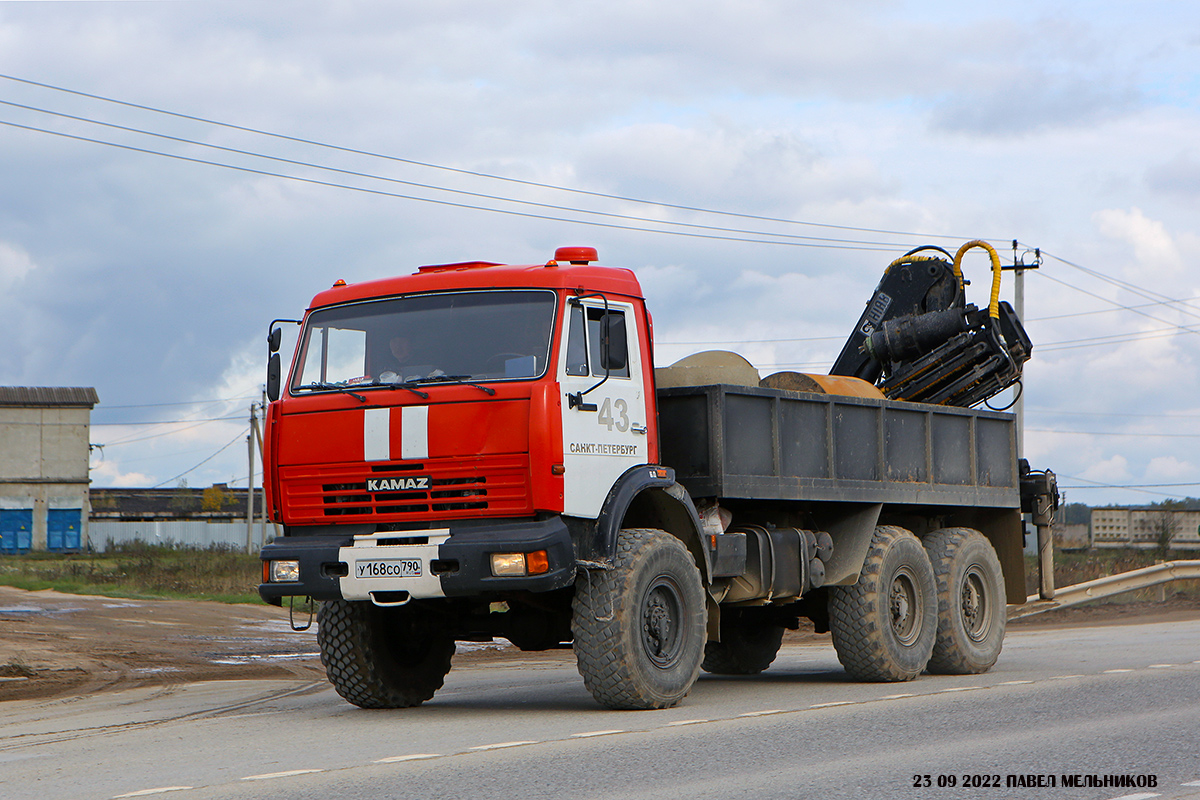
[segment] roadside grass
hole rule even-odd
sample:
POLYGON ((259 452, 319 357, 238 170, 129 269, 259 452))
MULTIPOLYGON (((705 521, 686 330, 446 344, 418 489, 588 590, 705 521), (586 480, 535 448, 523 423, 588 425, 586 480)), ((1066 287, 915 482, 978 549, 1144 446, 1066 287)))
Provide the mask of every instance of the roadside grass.
MULTIPOLYGON (((1056 587, 1065 587, 1107 576, 1151 566, 1166 561, 1200 559, 1200 551, 1184 550, 1171 550, 1165 559, 1154 551, 1123 549, 1093 549, 1084 551, 1067 551, 1057 550, 1054 554, 1054 578, 1056 587)), ((1182 580, 1121 594, 1095 601, 1096 604, 1154 601, 1172 598, 1200 601, 1200 580, 1182 580)), ((1025 556, 1027 596, 1038 592, 1038 564, 1036 556, 1025 556)))
POLYGON ((223 546, 200 549, 132 542, 113 546, 103 553, 64 554, 35 552, 18 555, 0 555, 0 584, 31 591, 50 589, 66 593, 141 599, 153 598, 210 600, 228 603, 262 603, 256 591, 261 578, 261 563, 258 557, 223 546))
MULTIPOLYGON (((104 553, 65 554, 34 552, 21 555, 0 555, 0 584, 31 591, 50 589, 65 593, 130 598, 202 599, 228 603, 262 603, 256 591, 261 578, 261 562, 258 557, 221 545, 202 549, 138 542, 111 545, 104 553)), ((1164 559, 1149 550, 1117 550, 1059 551, 1055 552, 1055 585, 1059 588, 1156 564, 1164 559)), ((1096 603, 1121 603, 1176 598, 1200 602, 1200 581, 1177 581, 1100 600, 1096 603)), ((1025 556, 1027 595, 1036 593, 1038 584, 1037 557, 1025 556)), ((1200 559, 1200 551, 1171 551, 1168 560, 1200 559)))

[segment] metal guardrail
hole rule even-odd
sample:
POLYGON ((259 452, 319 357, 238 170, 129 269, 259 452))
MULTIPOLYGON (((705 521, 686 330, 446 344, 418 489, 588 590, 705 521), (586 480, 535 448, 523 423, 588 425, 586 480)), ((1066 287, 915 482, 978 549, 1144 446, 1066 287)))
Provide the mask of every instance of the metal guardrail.
POLYGON ((1200 560, 1180 560, 1167 562, 1144 568, 1101 578, 1071 586, 1055 589, 1053 600, 1042 600, 1038 594, 1030 595, 1024 604, 1008 606, 1008 620, 1013 620, 1110 596, 1178 580, 1200 579, 1200 560))

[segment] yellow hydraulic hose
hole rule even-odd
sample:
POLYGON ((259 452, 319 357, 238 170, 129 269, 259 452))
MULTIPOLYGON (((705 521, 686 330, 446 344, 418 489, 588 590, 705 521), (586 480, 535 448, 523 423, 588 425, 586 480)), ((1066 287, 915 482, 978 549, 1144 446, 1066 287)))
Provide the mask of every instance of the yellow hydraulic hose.
POLYGON ((999 319, 999 299, 1001 279, 1001 264, 996 250, 989 244, 982 240, 973 240, 962 245, 955 254, 953 265, 953 269, 961 288, 964 283, 961 267, 961 262, 964 255, 968 250, 978 247, 986 250, 990 254, 993 276, 991 294, 989 306, 989 316, 994 319, 999 319))
POLYGON ((940 260, 936 257, 932 256, 917 256, 913 255, 899 258, 890 263, 883 273, 886 274, 894 267, 900 264, 940 260))

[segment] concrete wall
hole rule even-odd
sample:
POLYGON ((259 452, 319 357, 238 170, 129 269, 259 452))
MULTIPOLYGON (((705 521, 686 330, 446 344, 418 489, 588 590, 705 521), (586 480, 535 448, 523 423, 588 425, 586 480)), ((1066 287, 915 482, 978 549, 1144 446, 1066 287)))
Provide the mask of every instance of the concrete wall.
POLYGON ((53 509, 80 509, 80 541, 86 544, 90 511, 88 485, 88 449, 90 429, 90 407, 30 407, 0 407, 0 509, 31 509, 33 513, 32 549, 47 549, 47 511, 53 509))
MULTIPOLYGON (((190 548, 207 548, 217 544, 240 550, 246 550, 247 527, 245 522, 208 522, 197 520, 168 520, 136 522, 92 521, 90 529, 91 545, 94 550, 103 552, 111 545, 137 541, 159 545, 173 545, 190 548)), ((255 551, 261 548, 264 528, 257 520, 253 527, 252 547, 255 551)), ((274 536, 274 526, 266 525, 265 534, 269 538, 274 536)))
POLYGON ((1092 512, 1092 534, 1094 547, 1120 547, 1153 548, 1157 546, 1158 532, 1161 518, 1165 514, 1169 514, 1175 533, 1170 546, 1174 549, 1200 549, 1200 511, 1167 511, 1151 508, 1094 508, 1092 512))

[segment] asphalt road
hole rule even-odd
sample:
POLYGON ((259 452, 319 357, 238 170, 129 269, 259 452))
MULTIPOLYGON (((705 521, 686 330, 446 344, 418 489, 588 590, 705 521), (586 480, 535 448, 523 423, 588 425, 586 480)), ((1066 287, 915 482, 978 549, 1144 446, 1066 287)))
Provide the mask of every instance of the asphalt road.
POLYGON ((226 681, 122 691, 54 701, 14 701, 0 706, 0 798, 42 800, 162 796, 173 798, 522 798, 930 798, 1200 798, 1200 621, 1011 632, 997 668, 983 676, 925 676, 906 684, 857 684, 846 679, 830 646, 787 646, 769 672, 750 679, 704 676, 679 708, 652 712, 612 712, 594 705, 567 650, 453 670, 435 700, 415 710, 364 711, 346 704, 324 683, 226 681))

